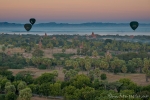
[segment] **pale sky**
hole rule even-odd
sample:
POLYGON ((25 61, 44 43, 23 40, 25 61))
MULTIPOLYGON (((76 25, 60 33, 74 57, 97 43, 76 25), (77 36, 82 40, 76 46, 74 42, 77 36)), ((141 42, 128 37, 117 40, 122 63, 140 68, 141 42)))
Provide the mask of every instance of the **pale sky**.
POLYGON ((0 22, 5 22, 3 21, 18 23, 22 23, 27 22, 31 18, 36 18, 37 22, 37 23, 54 22, 64 22, 72 23, 93 22, 114 22, 118 23, 123 22, 129 22, 134 20, 138 21, 142 23, 150 23, 150 0, 0 0, 0 22))

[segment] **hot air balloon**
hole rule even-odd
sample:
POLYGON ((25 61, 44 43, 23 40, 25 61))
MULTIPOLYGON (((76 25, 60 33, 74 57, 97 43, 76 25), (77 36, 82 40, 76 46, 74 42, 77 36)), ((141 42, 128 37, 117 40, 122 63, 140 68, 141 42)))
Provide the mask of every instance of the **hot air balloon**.
POLYGON ((32 25, 27 23, 27 24, 24 25, 24 27, 27 31, 31 31, 30 30, 32 27, 32 25))
POLYGON ((32 18, 29 20, 32 25, 36 22, 36 19, 32 18))
POLYGON ((130 21, 130 26, 134 31, 139 25, 140 24, 136 21, 133 21, 131 23, 130 21))

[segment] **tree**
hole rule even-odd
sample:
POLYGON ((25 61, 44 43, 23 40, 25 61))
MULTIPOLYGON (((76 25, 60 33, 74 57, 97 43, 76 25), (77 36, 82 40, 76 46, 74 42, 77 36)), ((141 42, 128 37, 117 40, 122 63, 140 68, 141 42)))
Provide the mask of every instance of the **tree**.
POLYGON ((52 42, 51 42, 47 44, 47 47, 51 49, 52 55, 53 53, 53 47, 54 47, 52 42))
POLYGON ((141 58, 133 58, 132 61, 135 62, 135 66, 136 68, 140 68, 140 73, 142 73, 143 62, 141 58))
POLYGON ((106 80, 107 78, 106 74, 104 73, 102 74, 101 75, 101 80, 106 80))
POLYGON ((127 68, 124 64, 123 67, 121 69, 124 74, 124 77, 126 72, 127 72, 127 68))
POLYGON ((32 54, 34 57, 41 57, 45 54, 44 53, 43 51, 39 49, 35 49, 32 54))
POLYGON ((17 87, 18 91, 22 90, 26 88, 26 83, 23 81, 21 81, 18 85, 17 87))
POLYGON ((109 66, 108 62, 104 62, 104 63, 103 67, 106 72, 109 66))
POLYGON ((96 96, 95 89, 91 87, 86 86, 88 87, 86 87, 81 89, 80 92, 81 93, 80 97, 81 95, 80 99, 78 99, 79 100, 81 99, 82 100, 95 100, 95 96, 96 98, 95 94, 96 96))
POLYGON ((39 87, 39 94, 46 96, 49 96, 50 92, 50 83, 42 83, 39 87))
POLYGON ((70 71, 64 70, 63 71, 65 75, 64 79, 65 81, 69 81, 71 77, 71 75, 70 71))
POLYGON ((66 68, 67 67, 71 67, 72 65, 72 61, 70 60, 66 60, 65 63, 66 68))
POLYGON ((91 63, 89 62, 85 62, 85 67, 87 71, 87 75, 88 74, 91 67, 91 63))
POLYGON ((31 49, 32 50, 30 46, 26 46, 25 49, 26 52, 30 53, 31 49))
POLYGON ((83 88, 87 86, 90 86, 91 85, 89 77, 83 74, 79 75, 77 75, 73 78, 70 80, 72 81, 70 81, 72 86, 74 86, 79 89, 83 88))
POLYGON ((150 69, 149 71, 150 67, 150 61, 146 58, 144 58, 144 62, 143 73, 145 73, 146 82, 148 82, 148 78, 150 75, 150 69))
POLYGON ((137 88, 137 84, 136 84, 129 79, 127 78, 122 78, 124 79, 120 79, 119 82, 122 83, 123 83, 120 88, 120 90, 135 90, 137 88))
POLYGON ((55 96, 60 96, 61 94, 61 83, 57 83, 59 82, 52 84, 50 86, 50 95, 55 96))
POLYGON ((85 66, 85 60, 83 58, 79 58, 79 64, 82 71, 83 74, 84 64, 85 66))
POLYGON ((146 82, 150 82, 148 80, 148 78, 150 75, 150 71, 147 67, 143 67, 143 73, 145 73, 146 82))
POLYGON ((77 61, 73 61, 73 64, 72 64, 75 70, 76 69, 77 69, 79 65, 77 61))
POLYGON ((5 77, 0 76, 0 85, 2 92, 5 88, 5 84, 8 82, 11 82, 5 77))
POLYGON ((42 61, 42 62, 45 66, 46 64, 48 69, 52 63, 50 59, 44 58, 42 61))
POLYGON ((26 62, 28 65, 29 68, 30 60, 29 58, 26 58, 26 62))
POLYGON ((5 100, 16 100, 17 98, 17 94, 16 96, 15 92, 8 92, 5 96, 5 100))
POLYGON ((50 82, 52 83, 55 82, 55 75, 51 73, 43 73, 40 77, 36 78, 35 82, 36 84, 40 84, 50 82))
POLYGON ((102 61, 99 62, 100 69, 101 67, 104 71, 105 65, 106 67, 106 62, 102 60, 102 61))
POLYGON ((98 55, 97 51, 95 49, 92 53, 93 58, 94 57, 97 57, 98 55))
POLYGON ((93 63, 95 67, 94 66, 94 70, 96 68, 100 68, 100 60, 99 59, 95 59, 93 63))
POLYGON ((24 75, 20 73, 17 73, 15 77, 16 82, 17 81, 20 80, 24 80, 24 75))
POLYGON ((105 58, 107 62, 111 62, 110 61, 112 57, 111 53, 108 51, 107 52, 105 55, 105 58))
POLYGON ((76 90, 76 87, 69 85, 70 86, 66 86, 63 90, 65 100, 78 100, 78 98, 75 94, 76 90))
POLYGON ((94 71, 96 77, 98 80, 100 76, 100 72, 99 68, 96 68, 94 71))
POLYGON ((64 46, 62 49, 63 54, 66 50, 66 48, 64 46))
POLYGON ((1 64, 3 60, 2 56, 0 56, 0 64, 1 64))
POLYGON ((59 71, 60 69, 61 64, 62 66, 62 61, 61 60, 57 60, 57 66, 59 66, 59 71))
POLYGON ((116 67, 115 62, 113 61, 111 61, 111 69, 112 67, 114 74, 115 72, 114 71, 116 67))
POLYGON ((78 47, 77 51, 77 55, 80 55, 80 49, 78 47))
POLYGON ((2 51, 5 52, 6 48, 5 46, 2 46, 2 51))
POLYGON ((39 92, 40 89, 38 88, 42 85, 35 84, 31 84, 27 86, 32 90, 32 93, 37 94, 39 94, 40 90, 39 92))
POLYGON ((6 82, 5 87, 5 88, 10 85, 12 85, 11 82, 6 82))
POLYGON ((55 70, 52 72, 54 76, 58 76, 58 72, 59 71, 55 70))
POLYGON ((24 75, 24 77, 23 81, 24 81, 28 84, 34 83, 33 82, 34 80, 31 74, 28 73, 24 75))
POLYGON ((119 58, 114 58, 113 62, 112 60, 111 63, 111 67, 114 71, 114 73, 117 73, 119 70, 120 72, 120 68, 124 65, 126 65, 126 64, 124 60, 117 59, 119 58), (116 68, 116 72, 115 71, 116 68))
POLYGON ((2 62, 4 58, 4 53, 6 49, 6 47, 4 46, 2 46, 2 52, 3 50, 2 58, 2 62))
POLYGON ((137 65, 137 63, 132 60, 129 60, 127 64, 128 70, 128 72, 135 72, 135 69, 137 65))
POLYGON ((39 57, 32 57, 31 60, 34 65, 36 65, 37 69, 38 67, 38 66, 42 61, 43 60, 39 57))
POLYGON ((9 86, 5 86, 5 93, 12 92, 14 92, 15 94, 16 90, 16 89, 14 85, 7 85, 9 86))
POLYGON ((20 91, 19 92, 19 98, 22 100, 30 100, 32 96, 32 92, 30 88, 26 88, 20 91))
POLYGON ((88 76, 92 82, 94 79, 94 71, 92 70, 90 70, 88 76))
POLYGON ((67 70, 65 69, 63 69, 63 73, 66 74, 67 70))
POLYGON ((71 69, 67 71, 65 68, 63 71, 65 75, 65 79, 63 80, 68 81, 72 78, 78 74, 78 71, 71 69))
POLYGON ((53 67, 54 66, 58 65, 57 64, 57 60, 58 59, 55 58, 51 59, 53 67))

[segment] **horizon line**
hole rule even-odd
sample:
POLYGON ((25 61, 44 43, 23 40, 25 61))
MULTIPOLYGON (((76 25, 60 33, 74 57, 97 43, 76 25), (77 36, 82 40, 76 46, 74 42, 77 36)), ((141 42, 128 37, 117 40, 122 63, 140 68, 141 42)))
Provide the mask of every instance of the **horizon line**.
MULTIPOLYGON (((112 22, 88 22, 76 23, 62 22, 42 22, 44 23, 40 22, 42 23, 34 23, 37 24, 46 24, 50 23, 63 24, 79 24, 92 23, 99 23, 106 24, 104 23, 117 24, 127 24, 131 22, 116 22, 118 23, 112 22)), ((1 22, 0 20, 0 23, 4 23, 17 24, 27 24, 25 23, 19 23, 15 22, 17 23, 13 22, 6 22, 8 21, 1 22)), ((150 21, 149 23, 142 22, 142 23, 139 24, 150 24, 150 21)), ((31 22, 26 22, 29 23, 31 22)))

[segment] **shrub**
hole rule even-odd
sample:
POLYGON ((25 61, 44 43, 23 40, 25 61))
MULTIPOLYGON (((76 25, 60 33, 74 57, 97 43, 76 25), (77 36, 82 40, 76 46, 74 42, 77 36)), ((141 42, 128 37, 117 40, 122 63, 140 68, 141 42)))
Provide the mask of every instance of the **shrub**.
POLYGON ((100 57, 101 56, 105 56, 105 52, 101 52, 103 51, 99 52, 100 57))
POLYGON ((106 74, 104 73, 102 74, 101 74, 100 78, 101 76, 101 80, 106 80, 107 78, 106 74))
POLYGON ((52 55, 56 58, 62 58, 60 57, 68 58, 76 54, 70 54, 60 53, 56 53, 58 54, 54 54, 52 55))
POLYGON ((18 64, 17 67, 18 69, 22 69, 23 67, 23 65, 22 64, 18 64))
POLYGON ((5 94, 0 94, 0 100, 5 100, 5 94))
POLYGON ((39 65, 38 68, 39 69, 46 69, 47 66, 42 64, 43 65, 39 65))

